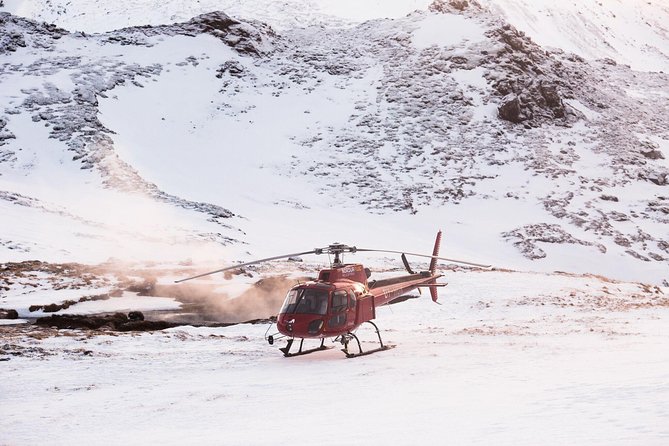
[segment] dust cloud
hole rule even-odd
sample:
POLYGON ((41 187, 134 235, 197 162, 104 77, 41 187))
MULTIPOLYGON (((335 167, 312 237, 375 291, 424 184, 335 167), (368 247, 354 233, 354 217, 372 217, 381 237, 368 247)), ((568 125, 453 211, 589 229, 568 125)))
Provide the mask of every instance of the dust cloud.
POLYGON ((36 261, 25 261, 17 263, 5 263, 0 271, 0 283, 7 283, 0 290, 10 290, 12 286, 23 287, 30 285, 41 290, 71 290, 77 298, 60 302, 57 310, 67 314, 67 309, 85 301, 115 299, 127 292, 142 296, 173 298, 181 304, 179 309, 142 311, 148 320, 161 320, 178 324, 208 324, 237 323, 270 318, 278 314, 287 291, 297 284, 311 279, 306 277, 295 277, 295 270, 289 276, 285 270, 281 272, 266 268, 262 273, 239 270, 229 272, 232 280, 226 280, 226 275, 219 273, 206 278, 176 284, 173 279, 192 276, 197 271, 190 265, 161 265, 152 263, 134 264, 118 261, 95 265, 89 265, 73 263, 61 264, 36 261), (80 298, 82 290, 90 290, 90 294, 80 298))
POLYGON ((261 278, 239 296, 233 297, 226 293, 220 283, 215 284, 185 283, 170 285, 155 285, 153 292, 155 296, 171 297, 182 303, 182 309, 179 315, 173 316, 206 322, 235 323, 261 319, 267 319, 278 314, 286 294, 289 289, 298 283, 297 279, 284 276, 261 278))

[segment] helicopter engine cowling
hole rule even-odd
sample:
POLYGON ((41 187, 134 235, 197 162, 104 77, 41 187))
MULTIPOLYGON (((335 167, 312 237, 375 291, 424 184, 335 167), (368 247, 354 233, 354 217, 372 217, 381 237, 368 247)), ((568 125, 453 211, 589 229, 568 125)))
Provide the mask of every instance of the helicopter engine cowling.
POLYGON ((342 264, 330 269, 324 269, 320 271, 318 280, 325 282, 339 282, 343 280, 348 280, 362 284, 366 287, 368 284, 367 279, 369 277, 366 270, 362 264, 342 264))

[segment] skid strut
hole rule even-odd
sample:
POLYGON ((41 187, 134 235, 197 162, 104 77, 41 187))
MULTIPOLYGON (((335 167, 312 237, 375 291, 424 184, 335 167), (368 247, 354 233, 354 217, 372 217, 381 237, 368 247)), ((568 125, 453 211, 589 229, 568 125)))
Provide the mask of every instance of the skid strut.
POLYGON ((346 355, 347 358, 352 358, 366 355, 385 350, 395 347, 394 345, 384 345, 377 325, 370 321, 365 321, 374 327, 379 343, 379 347, 374 349, 370 350, 363 351, 359 338, 355 334, 351 332, 341 336, 340 341, 344 346, 342 350, 346 355), (349 344, 352 340, 356 341, 358 349, 358 353, 353 353, 349 351, 349 344))
POLYGON ((294 341, 294 338, 292 338, 287 341, 287 345, 279 350, 282 351, 285 357, 290 357, 309 354, 314 352, 328 349, 333 347, 328 347, 324 346, 325 339, 321 337, 321 342, 319 347, 314 348, 306 350, 303 349, 304 338, 301 338, 298 352, 294 353, 289 353, 294 341))

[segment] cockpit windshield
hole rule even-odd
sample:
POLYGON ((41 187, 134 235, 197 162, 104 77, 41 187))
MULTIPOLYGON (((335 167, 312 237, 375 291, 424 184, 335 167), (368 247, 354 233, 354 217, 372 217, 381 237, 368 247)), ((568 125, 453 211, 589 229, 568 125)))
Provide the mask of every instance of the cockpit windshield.
POLYGON ((328 291, 319 289, 307 288, 297 288, 289 291, 280 313, 313 314, 325 315, 327 313, 328 295, 328 291))

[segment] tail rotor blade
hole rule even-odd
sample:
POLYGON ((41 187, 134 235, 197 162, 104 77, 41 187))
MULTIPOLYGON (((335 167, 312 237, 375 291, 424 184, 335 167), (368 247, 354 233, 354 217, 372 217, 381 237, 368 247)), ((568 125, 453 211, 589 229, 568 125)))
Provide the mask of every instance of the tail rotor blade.
POLYGON ((403 253, 402 252, 401 258, 406 270, 409 274, 415 274, 407 260, 406 255, 403 253))

